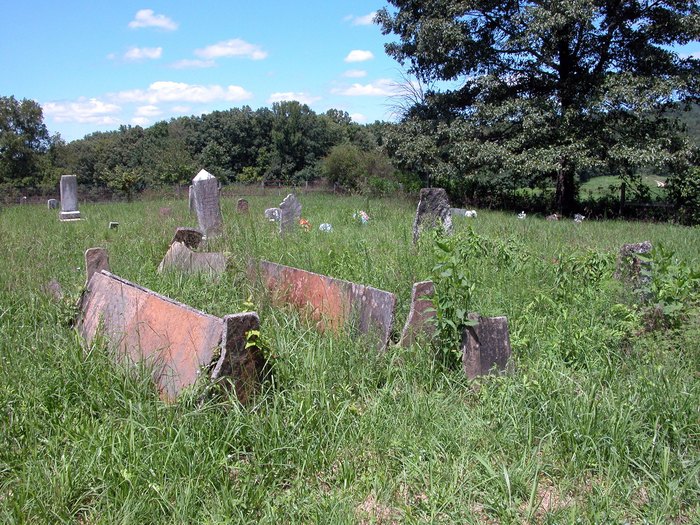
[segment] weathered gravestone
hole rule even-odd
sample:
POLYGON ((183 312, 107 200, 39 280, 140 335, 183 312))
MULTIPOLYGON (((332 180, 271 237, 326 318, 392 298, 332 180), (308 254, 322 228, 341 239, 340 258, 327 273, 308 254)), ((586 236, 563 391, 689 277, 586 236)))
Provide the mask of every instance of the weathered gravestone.
POLYGON ((94 248, 90 248, 84 253, 86 276, 86 285, 90 280, 90 279, 94 274, 103 270, 110 271, 109 259, 106 248, 96 247, 94 248))
POLYGON ((78 208, 77 181, 76 175, 63 175, 60 181, 61 209, 59 216, 60 220, 64 221, 79 220, 81 217, 78 208))
POLYGON ((110 221, 108 225, 108 228, 111 229, 118 229, 119 225, 119 223, 114 221, 110 221))
POLYGON ((396 298, 392 293, 366 286, 266 261, 250 261, 248 268, 250 280, 260 279, 265 287, 271 294, 273 301, 279 304, 290 304, 309 313, 320 331, 330 330, 335 331, 348 327, 352 327, 362 334, 366 334, 375 340, 377 349, 382 350, 386 347, 392 328, 396 298))
POLYGON ((465 373, 470 380, 479 376, 491 373, 498 373, 506 371, 509 365, 509 361, 512 353, 510 344, 507 317, 483 317, 471 312, 468 316, 471 320, 479 322, 474 326, 470 326, 464 329, 461 346, 463 367, 465 373))
POLYGON ((288 194, 280 205, 280 233, 283 234, 293 230, 298 223, 301 217, 302 207, 300 203, 294 194, 288 194))
POLYGON ((188 198, 189 213, 194 213, 195 211, 194 197, 193 186, 189 184, 188 198))
POLYGON ((651 282, 651 262, 643 259, 641 256, 649 256, 653 248, 651 241, 644 241, 639 243, 624 244, 621 248, 618 255, 616 266, 615 278, 622 280, 634 286, 647 285, 651 282))
POLYGON ((242 198, 237 200, 237 211, 240 213, 248 213, 249 211, 249 204, 247 200, 242 198))
POLYGON ((219 200, 219 189, 217 180, 213 175, 202 169, 193 180, 194 205, 200 229, 206 237, 210 237, 220 234, 223 228, 223 222, 219 200))
POLYGON ((228 259, 224 253, 208 252, 196 252, 192 250, 183 242, 173 242, 164 257, 157 269, 158 273, 169 270, 175 270, 184 273, 204 273, 212 275, 222 275, 226 270, 228 259))
POLYGON ((58 209, 59 205, 59 203, 57 199, 48 199, 47 202, 47 208, 50 209, 58 209))
POLYGON ((272 222, 278 222, 280 221, 281 213, 280 208, 269 208, 264 211, 264 214, 265 218, 272 222))
POLYGON ((255 391, 264 359, 257 346, 248 344, 247 332, 259 329, 259 319, 255 312, 227 315, 222 319, 199 311, 120 278, 106 271, 101 271, 92 276, 80 303, 81 312, 77 324, 78 331, 89 344, 99 335, 105 336, 118 361, 144 365, 149 369, 164 401, 173 401, 182 390, 194 384, 201 374, 207 374, 212 381, 230 380, 240 401, 244 404, 255 391))
POLYGON ((442 227, 446 234, 452 234, 452 220, 449 203, 446 191, 441 188, 424 188, 420 190, 420 198, 415 217, 413 227, 413 244, 417 243, 421 230, 428 228, 433 228, 442 227))
POLYGON ((435 336, 436 330, 435 320, 436 316, 432 299, 434 295, 434 286, 432 281, 422 281, 414 284, 412 289, 410 311, 403 329, 399 345, 405 347, 409 346, 422 337, 430 340, 435 336))
POLYGON ((202 242, 203 236, 201 232, 195 229, 190 228, 178 227, 172 240, 171 243, 179 242, 184 244, 191 249, 197 249, 202 242))

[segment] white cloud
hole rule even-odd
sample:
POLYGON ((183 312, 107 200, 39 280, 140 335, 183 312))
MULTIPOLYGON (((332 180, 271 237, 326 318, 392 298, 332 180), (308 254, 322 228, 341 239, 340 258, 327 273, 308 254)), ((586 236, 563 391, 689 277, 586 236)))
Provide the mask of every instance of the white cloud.
POLYGON ((208 68, 213 67, 217 64, 212 60, 186 59, 182 59, 171 64, 170 68, 171 67, 175 69, 203 68, 208 68))
POLYGON ((217 101, 230 101, 237 102, 251 98, 253 94, 239 86, 231 85, 227 86, 215 85, 198 85, 168 81, 159 81, 151 84, 146 90, 138 89, 118 92, 112 95, 118 101, 154 104, 165 102, 207 103, 217 101))
POLYGON ((367 72, 364 70, 348 70, 343 73, 344 78, 345 77, 350 78, 361 78, 366 76, 367 72))
POLYGON ((321 99, 321 97, 311 95, 307 93, 301 92, 276 92, 271 94, 267 101, 270 104, 275 102, 288 101, 297 101, 303 104, 311 104, 321 99))
POLYGON ((121 111, 121 107, 117 105, 104 102, 96 98, 87 99, 82 97, 73 102, 48 102, 43 105, 43 113, 57 122, 73 122, 94 124, 101 125, 109 125, 118 124, 119 120, 111 116, 121 111))
POLYGON ((397 83, 389 79, 380 79, 372 83, 366 84, 355 83, 349 87, 341 89, 337 88, 332 91, 333 93, 348 96, 391 96, 397 94, 398 88, 397 83))
POLYGON ((154 27, 166 30, 177 30, 178 24, 168 17, 161 14, 155 14, 153 10, 149 9, 143 9, 136 12, 134 19, 127 25, 131 28, 141 28, 154 27))
POLYGON ((371 51, 363 50, 353 50, 345 57, 344 61, 350 63, 367 61, 372 59, 375 57, 371 51))
POLYGON ((157 59, 161 58, 162 54, 162 47, 151 48, 143 47, 145 48, 131 47, 124 55, 123 59, 131 61, 147 59, 157 59))
POLYGON ((350 17, 351 24, 355 26, 361 26, 372 25, 376 15, 376 10, 364 16, 350 17))
POLYGON ((187 106, 179 105, 171 107, 173 112, 182 113, 188 113, 191 111, 191 107, 187 106))
POLYGON ((141 127, 146 126, 151 123, 151 119, 144 117, 133 117, 131 120, 131 124, 136 125, 143 126, 141 127))
POLYGON ((135 116, 138 117, 154 117, 160 115, 162 112, 157 106, 153 105, 147 105, 143 106, 136 107, 135 116))
POLYGON ((261 60, 267 57, 268 53, 264 51, 257 45, 251 44, 239 38, 224 41, 208 46, 204 48, 195 50, 195 55, 205 59, 213 59, 223 57, 230 57, 234 56, 245 57, 255 60, 261 60))
POLYGON ((364 115, 360 113, 354 113, 349 115, 354 122, 360 123, 364 123, 367 121, 367 117, 364 115))
POLYGON ((696 51, 698 52, 689 53, 691 54, 682 55, 681 58, 689 58, 696 59, 700 60, 700 51, 696 51))

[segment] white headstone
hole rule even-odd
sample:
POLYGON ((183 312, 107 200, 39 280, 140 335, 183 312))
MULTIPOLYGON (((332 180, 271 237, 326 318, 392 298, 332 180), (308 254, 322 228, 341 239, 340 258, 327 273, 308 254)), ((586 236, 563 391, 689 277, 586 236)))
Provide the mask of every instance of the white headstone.
POLYGON ((301 217, 302 206, 294 194, 288 194, 280 205, 280 233, 285 233, 292 230, 299 221, 301 217))
POLYGON ((76 175, 62 175, 60 183, 61 205, 59 216, 61 221, 78 220, 81 218, 78 209, 77 184, 77 179, 76 175))
POLYGON ((197 215, 199 225, 199 229, 203 232, 205 236, 210 237, 221 233, 223 228, 223 222, 219 200, 219 189, 217 180, 213 175, 202 169, 193 180, 193 184, 194 204, 197 215))

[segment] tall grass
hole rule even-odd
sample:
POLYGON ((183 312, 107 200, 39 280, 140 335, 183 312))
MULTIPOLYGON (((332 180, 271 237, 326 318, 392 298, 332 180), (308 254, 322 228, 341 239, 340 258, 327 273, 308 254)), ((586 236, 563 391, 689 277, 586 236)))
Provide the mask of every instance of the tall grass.
POLYGON ((486 315, 508 315, 516 367, 514 374, 471 382, 425 347, 397 348, 378 355, 369 344, 343 334, 320 334, 292 309, 274 308, 243 276, 247 257, 258 257, 381 288, 398 294, 397 327, 406 317, 412 282, 431 278, 437 255, 428 235, 416 248, 410 243, 414 202, 319 195, 300 198, 313 230, 280 237, 261 211, 280 202, 280 197, 249 197, 251 214, 235 214, 235 198, 222 202, 227 232, 209 246, 231 254, 232 268, 219 279, 155 273, 176 226, 196 226, 184 200, 82 206, 83 222, 59 223, 56 212, 33 206, 6 208, 0 214, 3 248, 0 257, 0 523, 395 523, 690 523, 700 520, 700 410, 700 324, 695 313, 676 330, 645 332, 631 294, 612 278, 615 254, 622 243, 647 240, 665 245, 690 265, 700 264, 700 230, 645 223, 517 220, 514 215, 480 211, 477 221, 457 220, 459 239, 480 238, 510 246, 513 257, 505 262, 491 253, 466 259, 464 265, 475 286, 469 307, 486 315), (128 371, 112 364, 100 343, 86 349, 69 324, 84 280, 83 251, 93 245, 107 248, 114 273, 217 316, 242 311, 250 300, 260 315, 262 335, 274 359, 273 375, 251 406, 242 407, 233 399, 218 399, 199 405, 197 392, 185 394, 175 406, 162 405, 146 371, 128 371), (65 298, 53 301, 42 288, 53 278, 61 282, 65 298), (372 219, 365 227, 354 222, 351 214, 360 208, 372 219), (334 225, 331 234, 317 230, 322 221, 334 225), (159 216, 161 206, 173 209, 169 217, 159 216), (107 229, 108 221, 120 222, 118 230, 107 229))

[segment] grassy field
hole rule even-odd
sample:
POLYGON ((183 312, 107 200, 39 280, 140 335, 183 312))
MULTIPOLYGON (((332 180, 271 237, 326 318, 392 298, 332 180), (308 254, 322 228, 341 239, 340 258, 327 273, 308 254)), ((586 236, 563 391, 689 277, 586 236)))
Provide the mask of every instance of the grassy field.
POLYGON ((80 223, 60 223, 53 212, 38 206, 18 206, 0 211, 3 246, 0 256, 0 523, 140 524, 315 523, 700 523, 700 336, 694 268, 700 267, 700 229, 647 223, 519 220, 512 214, 480 211, 477 220, 456 219, 456 235, 440 249, 428 234, 416 248, 410 242, 415 201, 300 195, 304 213, 315 229, 280 238, 261 213, 282 200, 276 195, 250 197, 251 215, 236 215, 234 198, 222 203, 227 232, 211 248, 231 253, 232 269, 219 279, 155 273, 177 226, 196 226, 184 200, 84 205, 80 223), (274 367, 272 377, 251 406, 242 407, 233 399, 216 399, 201 405, 194 389, 170 407, 161 403, 146 373, 134 373, 113 365, 101 346, 84 349, 70 322, 84 280, 83 251, 93 245, 108 248, 113 273, 218 316, 245 310, 251 301, 261 317, 261 331, 274 367), (445 339, 438 350, 419 345, 378 354, 368 344, 347 335, 321 335, 291 309, 275 308, 244 279, 244 262, 251 255, 392 291, 398 295, 397 331, 405 321, 412 282, 435 277, 440 293, 464 301, 464 309, 509 317, 515 369, 512 374, 469 382, 450 358, 458 344, 445 339), (620 244, 648 240, 667 249, 659 255, 653 295, 668 312, 666 326, 649 330, 659 319, 637 304, 634 293, 612 277, 620 244), (42 290, 52 278, 60 282, 66 297, 55 302, 42 290), (366 209, 372 220, 364 227, 351 220, 355 210, 366 209), (317 231, 321 222, 333 223, 333 233, 317 231), (159 217, 160 207, 172 207, 171 217, 159 217), (107 229, 108 221, 120 222, 118 230, 107 229), (442 261, 442 276, 432 269, 442 261))
MULTIPOLYGON (((620 190, 620 178, 615 176, 599 176, 592 178, 581 185, 580 192, 581 196, 586 197, 590 196, 598 198, 602 196, 612 194, 618 197, 620 190)), ((647 187, 652 197, 658 198, 662 198, 666 196, 666 188, 658 186, 657 182, 666 183, 666 177, 653 175, 642 175, 641 180, 642 184, 647 187)), ((634 197, 634 191, 630 190, 628 198, 634 197)))

